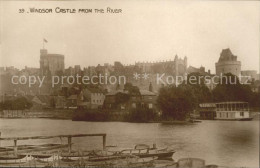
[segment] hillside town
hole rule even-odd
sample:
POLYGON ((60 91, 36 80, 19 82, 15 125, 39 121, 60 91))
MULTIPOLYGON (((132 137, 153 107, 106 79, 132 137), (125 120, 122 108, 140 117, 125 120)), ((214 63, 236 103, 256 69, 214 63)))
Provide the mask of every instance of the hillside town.
MULTIPOLYGON (((198 67, 188 66, 188 58, 185 56, 182 58, 177 55, 173 56, 173 60, 168 60, 153 62, 136 62, 130 66, 116 61, 113 65, 106 63, 102 65, 83 67, 76 65, 72 67, 65 68, 65 56, 60 54, 51 54, 45 49, 40 49, 40 67, 33 68, 25 66, 25 68, 20 70, 14 67, 0 67, 1 83, 1 117, 54 117, 55 111, 60 111, 56 117, 61 113, 66 114, 64 111, 68 111, 68 115, 65 117, 70 117, 75 110, 91 109, 91 111, 100 110, 109 111, 115 120, 119 118, 124 114, 134 109, 148 109, 155 110, 157 114, 161 114, 161 109, 159 108, 157 99, 159 95, 160 88, 165 87, 165 83, 158 83, 158 74, 164 74, 161 80, 168 75, 175 77, 180 76, 184 78, 191 74, 196 74, 202 76, 206 76, 213 81, 215 77, 230 73, 236 76, 243 76, 247 77, 251 91, 255 93, 259 92, 260 83, 259 78, 259 73, 255 70, 242 70, 239 56, 235 56, 229 48, 221 50, 219 59, 215 62, 216 74, 212 74, 210 70, 206 70, 204 66, 198 67), (103 83, 97 79, 95 84, 91 83, 86 85, 81 83, 71 82, 67 80, 60 82, 53 86, 51 79, 53 76, 64 77, 62 76, 80 78, 85 77, 101 76, 105 77, 114 76, 125 76, 125 82, 103 83), (45 81, 39 85, 28 85, 22 80, 27 80, 31 75, 39 77, 46 77, 45 81), (10 102, 15 100, 16 104, 6 105, 8 101, 10 102), (20 83, 12 83, 15 76, 20 83), (28 104, 24 106, 21 102, 27 102, 28 104)), ((213 82, 210 82, 205 85, 211 93, 217 84, 213 82)), ((35 80, 34 84, 40 82, 35 80)), ((208 102, 198 102, 199 104, 208 102)), ((242 79, 239 83, 243 83, 242 79)))

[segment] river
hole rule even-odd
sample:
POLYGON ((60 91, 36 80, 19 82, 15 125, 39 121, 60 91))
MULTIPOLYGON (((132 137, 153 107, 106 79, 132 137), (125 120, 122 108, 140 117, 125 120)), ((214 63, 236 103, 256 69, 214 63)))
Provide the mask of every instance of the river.
MULTIPOLYGON (((214 164, 233 167, 237 166, 242 167, 259 167, 259 121, 215 121, 205 120, 200 123, 189 125, 166 125, 155 123, 136 123, 114 122, 87 122, 64 120, 42 119, 0 119, 0 130, 2 134, 2 137, 25 136, 52 135, 86 133, 107 133, 107 145, 116 145, 123 148, 130 148, 137 144, 151 144, 156 143, 158 147, 166 146, 177 151, 172 159, 177 160, 180 158, 187 157, 201 158, 206 160, 206 164, 214 164)), ((73 139, 73 149, 82 149, 82 147, 90 149, 102 147, 102 137, 85 137, 83 138, 77 138, 73 139)), ((36 144, 50 142, 59 142, 66 143, 67 139, 58 139, 44 140, 18 141, 18 144, 27 144, 31 143, 36 144)), ((8 145, 7 142, 2 141, 1 146, 8 145)))

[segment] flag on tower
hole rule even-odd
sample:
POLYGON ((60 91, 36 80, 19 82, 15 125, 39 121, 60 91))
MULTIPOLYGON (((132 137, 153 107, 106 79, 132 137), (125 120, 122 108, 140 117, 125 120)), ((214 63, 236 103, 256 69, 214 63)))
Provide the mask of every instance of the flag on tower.
POLYGON ((48 43, 48 42, 44 37, 43 41, 46 43, 48 43))

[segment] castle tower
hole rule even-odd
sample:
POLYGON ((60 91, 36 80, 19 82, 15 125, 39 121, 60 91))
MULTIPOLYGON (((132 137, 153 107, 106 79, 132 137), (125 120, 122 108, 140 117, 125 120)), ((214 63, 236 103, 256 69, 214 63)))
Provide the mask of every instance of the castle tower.
POLYGON ((43 55, 47 55, 47 49, 41 49, 40 52, 41 57, 43 55))
POLYGON ((230 49, 228 47, 227 49, 223 49, 220 55, 219 59, 217 63, 215 63, 216 71, 216 75, 220 76, 221 74, 232 73, 234 75, 239 76, 241 73, 241 62, 239 61, 237 61, 237 56, 233 55, 230 49))
POLYGON ((58 54, 48 54, 48 53, 47 49, 41 49, 40 52, 40 69, 41 75, 50 75, 48 74, 55 75, 59 75, 64 72, 64 55, 58 54))

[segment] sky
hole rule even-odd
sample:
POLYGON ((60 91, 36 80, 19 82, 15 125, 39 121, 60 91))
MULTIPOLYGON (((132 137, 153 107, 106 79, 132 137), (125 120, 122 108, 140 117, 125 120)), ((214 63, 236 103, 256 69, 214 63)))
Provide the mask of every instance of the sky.
POLYGON ((43 46, 43 38, 49 41, 44 45, 49 53, 61 54, 65 55, 65 68, 76 65, 80 65, 84 67, 107 63, 113 64, 115 61, 119 61, 123 64, 133 64, 137 61, 146 61, 150 62, 159 61, 173 60, 176 54, 182 58, 187 55, 189 65, 196 67, 203 66, 215 74, 215 64, 218 60, 222 49, 229 48, 242 64, 242 70, 255 70, 259 71, 260 3, 259 1, 163 1, 156 0, 106 1, 104 0, 94 1, 88 1, 0 1, 1 8, 0 13, 0 38, 1 42, 0 49, 0 66, 14 66, 20 69, 26 66, 31 67, 39 67, 40 50, 43 46), (122 13, 113 14, 109 13, 54 13, 19 13, 19 9, 25 9, 27 12, 31 7, 40 8, 50 8, 54 10, 56 7, 70 9, 107 9, 107 7, 114 9, 122 9, 122 13))

